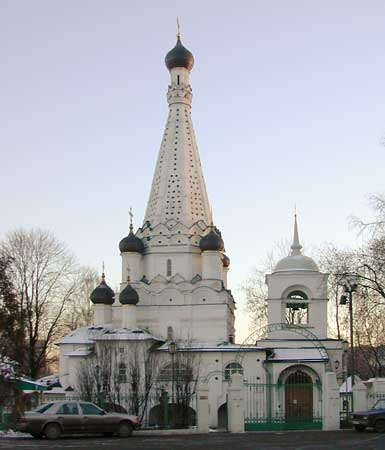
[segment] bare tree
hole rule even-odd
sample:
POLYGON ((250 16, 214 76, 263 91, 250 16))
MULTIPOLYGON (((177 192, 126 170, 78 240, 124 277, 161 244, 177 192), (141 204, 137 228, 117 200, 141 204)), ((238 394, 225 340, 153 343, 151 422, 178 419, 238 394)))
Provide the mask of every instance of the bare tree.
POLYGON ((385 195, 380 193, 376 194, 371 194, 369 197, 369 204, 373 211, 374 217, 369 220, 365 220, 359 217, 355 216, 350 216, 350 222, 352 226, 359 230, 360 233, 369 232, 372 238, 380 237, 385 235, 385 195))
POLYGON ((267 287, 265 281, 265 275, 272 272, 277 262, 282 258, 289 254, 290 244, 288 240, 282 240, 275 243, 272 251, 268 252, 265 258, 261 263, 259 268, 255 268, 251 276, 250 275, 240 289, 246 297, 246 310, 251 320, 250 329, 255 330, 264 327, 267 323, 267 305, 266 301, 267 297, 267 287))
POLYGON ((100 283, 100 277, 95 269, 88 267, 80 267, 76 275, 76 279, 74 291, 67 303, 62 322, 63 322, 63 332, 66 332, 74 330, 78 328, 92 324, 93 314, 92 305, 90 301, 90 295, 95 287, 100 283))
MULTIPOLYGON (((162 367, 158 375, 156 386, 158 391, 167 392, 169 400, 168 409, 168 414, 170 427, 185 428, 195 423, 195 414, 192 408, 192 402, 196 392, 196 388, 200 373, 201 357, 199 353, 194 350, 194 344, 192 338, 188 337, 186 339, 176 340, 169 343, 170 352, 166 353, 162 353, 162 358, 159 362, 162 367)), ((158 420, 160 425, 164 422, 163 414, 165 406, 161 401, 158 420)))
POLYGON ((25 332, 24 350, 27 357, 24 363, 24 372, 32 378, 36 378, 44 366, 55 339, 59 336, 61 328, 61 320, 67 304, 75 292, 76 282, 76 266, 74 258, 63 243, 57 240, 50 232, 39 229, 26 230, 21 228, 7 234, 0 248, 1 254, 11 260, 12 281, 16 289, 18 304, 20 326, 25 332))
POLYGON ((77 376, 77 388, 82 398, 96 402, 107 409, 115 411, 127 411, 138 416, 142 420, 149 405, 149 399, 157 374, 157 354, 155 350, 158 345, 147 340, 129 341, 123 341, 115 340, 113 336, 101 338, 95 334, 94 352, 81 363, 77 376))

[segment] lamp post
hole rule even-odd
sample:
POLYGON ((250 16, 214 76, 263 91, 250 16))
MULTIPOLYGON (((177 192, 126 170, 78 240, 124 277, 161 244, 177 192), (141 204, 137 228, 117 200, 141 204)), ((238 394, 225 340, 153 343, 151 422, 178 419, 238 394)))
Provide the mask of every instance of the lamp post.
POLYGON ((352 389, 355 383, 355 361, 354 344, 353 321, 353 292, 356 292, 358 287, 355 275, 344 274, 341 278, 338 284, 342 286, 344 292, 340 299, 340 305, 344 305, 348 304, 349 308, 349 314, 350 336, 350 352, 351 350, 350 359, 350 373, 352 385, 352 389))
POLYGON ((174 404, 175 400, 175 366, 174 362, 175 358, 175 355, 177 351, 177 345, 174 341, 170 341, 172 342, 169 342, 168 347, 169 353, 171 354, 172 366, 172 404, 174 404))

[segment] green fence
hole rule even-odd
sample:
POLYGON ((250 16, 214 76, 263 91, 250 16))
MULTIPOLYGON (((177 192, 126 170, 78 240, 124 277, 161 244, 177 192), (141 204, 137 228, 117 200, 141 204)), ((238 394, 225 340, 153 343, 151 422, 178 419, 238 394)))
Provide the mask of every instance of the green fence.
POLYGON ((340 427, 344 429, 347 428, 351 428, 352 426, 352 419, 353 403, 353 399, 352 392, 342 392, 344 393, 340 393, 340 427))
POLYGON ((292 430, 322 429, 322 388, 320 383, 306 383, 264 384, 252 382, 245 382, 245 396, 246 400, 245 423, 245 431, 292 430))

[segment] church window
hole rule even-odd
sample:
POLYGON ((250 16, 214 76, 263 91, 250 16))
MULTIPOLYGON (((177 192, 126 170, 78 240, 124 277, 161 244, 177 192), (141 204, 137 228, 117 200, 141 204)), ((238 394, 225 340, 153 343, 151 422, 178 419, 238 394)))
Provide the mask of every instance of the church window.
POLYGON ((120 363, 119 366, 118 379, 120 383, 126 383, 127 381, 126 365, 124 363, 120 363))
POLYGON ((168 259, 166 263, 166 272, 167 276, 172 276, 172 263, 171 259, 168 259))
POLYGON ((225 368, 224 375, 224 379, 226 380, 230 380, 232 375, 235 373, 238 373, 243 374, 243 369, 241 365, 241 364, 234 362, 233 363, 229 363, 225 368))
POLYGON ((286 323, 291 324, 299 325, 308 323, 308 298, 306 294, 301 291, 297 290, 292 292, 287 296, 286 307, 286 323))
POLYGON ((122 347, 120 347, 119 350, 120 353, 124 353, 124 348, 122 347))
POLYGON ((188 383, 194 381, 194 377, 193 368, 183 364, 177 360, 179 358, 175 358, 176 360, 173 365, 172 363, 168 364, 161 369, 159 374, 158 381, 167 382, 172 382, 174 381, 176 385, 180 385, 182 383, 188 383))
POLYGON ((177 83, 179 86, 180 82, 180 75, 177 75, 177 83))

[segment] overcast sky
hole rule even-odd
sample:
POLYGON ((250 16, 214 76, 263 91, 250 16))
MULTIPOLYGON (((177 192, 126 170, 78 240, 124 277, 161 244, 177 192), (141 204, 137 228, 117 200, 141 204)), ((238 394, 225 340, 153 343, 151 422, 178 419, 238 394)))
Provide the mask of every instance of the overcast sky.
POLYGON ((0 95, 1 207, 0 236, 17 226, 49 228, 74 251, 80 262, 100 268, 104 259, 109 284, 116 286, 120 280, 120 259, 117 242, 128 232, 128 207, 133 206, 136 227, 142 223, 167 112, 166 94, 169 78, 163 56, 175 45, 175 17, 180 16, 183 43, 194 53, 196 63, 190 78, 194 94, 192 115, 210 199, 216 223, 222 231, 231 264, 230 283, 238 302, 238 341, 247 334, 243 300, 237 289, 277 240, 291 238, 294 203, 299 211, 300 236, 309 249, 330 241, 342 246, 358 244, 356 232, 349 229, 348 215, 370 216, 365 197, 370 193, 384 192, 384 181, 385 89, 385 4, 384 0, 282 1, 219 1, 40 0, 0 0, 0 95))

